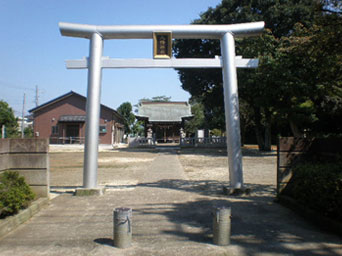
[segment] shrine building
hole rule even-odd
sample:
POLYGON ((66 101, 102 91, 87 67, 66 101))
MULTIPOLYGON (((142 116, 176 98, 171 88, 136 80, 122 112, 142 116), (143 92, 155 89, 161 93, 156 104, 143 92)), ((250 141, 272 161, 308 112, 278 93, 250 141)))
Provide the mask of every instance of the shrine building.
POLYGON ((168 143, 179 143, 181 138, 185 137, 184 127, 185 121, 191 119, 193 116, 191 112, 191 107, 189 103, 185 102, 171 102, 142 102, 138 104, 138 112, 136 115, 137 119, 144 122, 145 132, 145 137, 148 139, 153 141, 153 144, 168 143))

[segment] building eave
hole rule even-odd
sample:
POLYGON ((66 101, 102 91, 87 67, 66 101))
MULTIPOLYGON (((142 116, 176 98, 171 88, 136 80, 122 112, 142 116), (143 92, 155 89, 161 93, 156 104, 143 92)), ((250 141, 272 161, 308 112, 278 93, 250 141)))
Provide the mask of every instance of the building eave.
MULTIPOLYGON (((73 91, 71 91, 69 92, 51 100, 41 105, 29 110, 28 112, 33 113, 34 113, 49 106, 65 99, 72 96, 73 95, 83 98, 85 100, 87 100, 88 99, 84 96, 73 91)), ((123 121, 124 119, 122 115, 121 115, 115 110, 109 107, 102 104, 101 103, 101 108, 105 108, 112 112, 123 121)))

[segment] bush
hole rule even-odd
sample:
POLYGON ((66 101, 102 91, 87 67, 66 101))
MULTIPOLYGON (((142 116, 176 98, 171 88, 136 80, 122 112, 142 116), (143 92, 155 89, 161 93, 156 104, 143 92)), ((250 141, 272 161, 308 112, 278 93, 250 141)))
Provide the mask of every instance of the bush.
POLYGON ((30 187, 26 183, 23 177, 20 177, 17 172, 11 172, 5 171, 0 177, 0 218, 3 218, 9 215, 15 214, 21 209, 25 208, 29 205, 30 201, 34 199, 35 196, 30 187))
POLYGON ((342 217, 341 213, 342 207, 342 161, 330 163, 305 163, 297 165, 293 170, 293 177, 284 193, 292 197, 301 204, 325 216, 342 222, 342 217))

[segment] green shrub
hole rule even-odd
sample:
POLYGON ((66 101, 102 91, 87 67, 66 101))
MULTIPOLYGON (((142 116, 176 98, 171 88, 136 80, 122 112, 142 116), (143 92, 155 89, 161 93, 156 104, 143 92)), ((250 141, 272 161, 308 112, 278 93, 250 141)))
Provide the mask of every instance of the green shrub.
POLYGON ((342 221, 342 162, 326 163, 305 163, 297 165, 293 170, 294 175, 287 188, 284 192, 292 197, 300 203, 300 204, 318 212, 324 216, 340 221, 342 221))
POLYGON ((19 210, 24 208, 28 206, 31 200, 33 200, 35 196, 31 189, 25 182, 24 178, 19 176, 18 172, 11 172, 5 171, 0 177, 0 219, 10 215, 16 214, 19 210))

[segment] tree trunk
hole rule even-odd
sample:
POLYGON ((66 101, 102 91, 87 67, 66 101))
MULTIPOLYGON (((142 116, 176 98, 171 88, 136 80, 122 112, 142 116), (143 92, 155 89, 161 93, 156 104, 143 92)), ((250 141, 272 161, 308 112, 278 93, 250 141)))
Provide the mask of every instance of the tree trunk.
POLYGON ((271 151, 271 126, 268 122, 265 127, 265 135, 264 139, 265 137, 264 147, 264 151, 271 151))
POLYGON ((264 151, 271 151, 271 120, 271 114, 267 111, 266 110, 265 117, 265 125, 264 129, 265 135, 264 140, 265 138, 264 145, 264 151))
POLYGON ((243 147, 245 143, 245 134, 244 130, 241 130, 241 146, 243 147))
POLYGON ((263 151, 265 147, 263 134, 262 131, 263 129, 261 123, 261 116, 260 111, 262 111, 258 108, 254 108, 255 127, 256 138, 258 145, 259 150, 262 151, 263 151))
POLYGON ((289 119, 289 122, 292 133, 294 136, 295 137, 303 137, 303 133, 300 131, 298 127, 292 119, 289 119))
POLYGON ((257 143, 258 145, 259 151, 263 151, 265 147, 264 143, 264 139, 262 135, 262 132, 259 125, 256 125, 255 130, 257 143))

